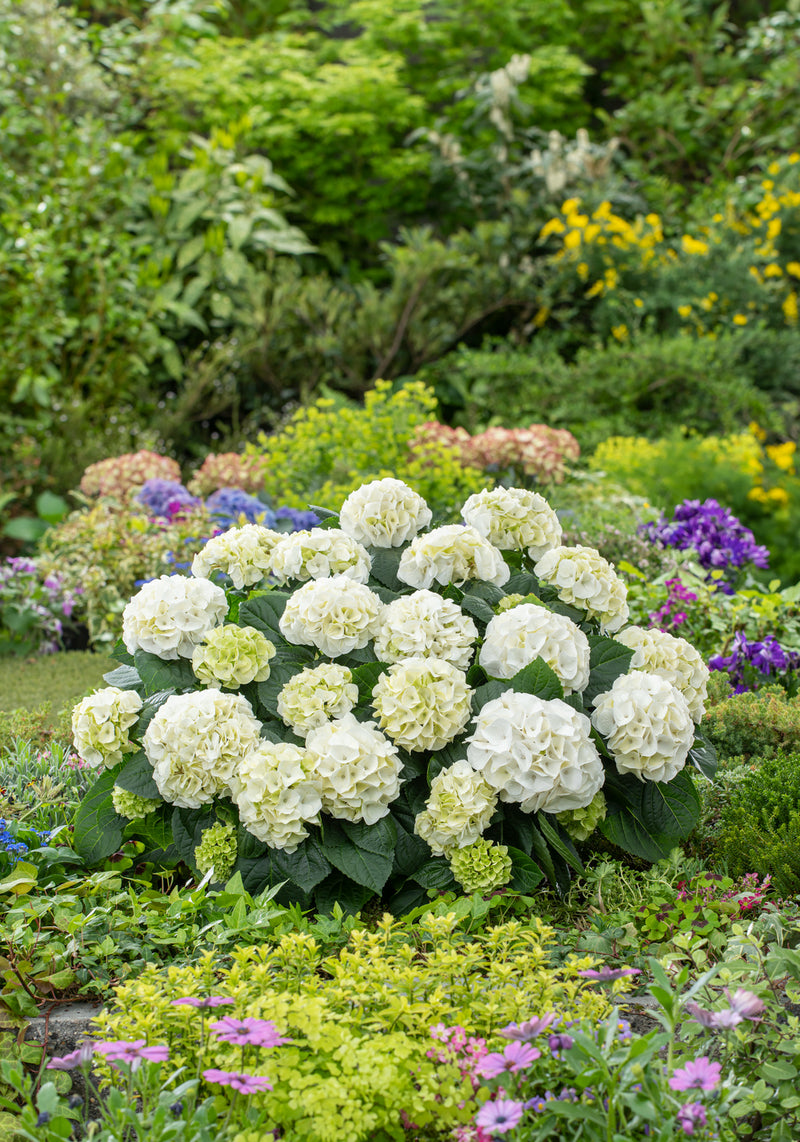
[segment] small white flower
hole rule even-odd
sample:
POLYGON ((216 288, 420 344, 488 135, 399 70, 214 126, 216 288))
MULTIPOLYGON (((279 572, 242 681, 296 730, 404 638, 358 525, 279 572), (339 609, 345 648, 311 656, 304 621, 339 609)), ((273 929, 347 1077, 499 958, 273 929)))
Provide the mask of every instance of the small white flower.
POLYGON ((638 670, 617 678, 611 689, 597 696, 591 722, 605 740, 621 774, 631 773, 640 778, 660 782, 670 782, 684 766, 694 739, 695 727, 686 700, 671 682, 657 675, 638 670))
POLYGON ((598 620, 602 632, 614 632, 623 626, 628 617, 627 588, 614 571, 613 566, 594 549, 578 545, 573 547, 559 546, 549 551, 536 563, 534 570, 537 577, 543 582, 554 586, 562 602, 585 611, 588 618, 598 620))
POLYGON ((324 663, 316 667, 303 669, 286 683, 278 695, 277 702, 278 713, 282 720, 301 736, 331 720, 339 719, 351 711, 358 701, 358 688, 352 680, 352 673, 347 667, 332 663, 324 663))
POLYGON ((591 727, 588 718, 560 700, 544 700, 536 696, 509 690, 485 704, 478 716, 474 733, 468 740, 467 759, 504 801, 519 804, 524 811, 556 813, 588 805, 603 784, 604 776, 602 762, 590 736, 591 727))
POLYGON ((494 617, 487 625, 485 638, 478 661, 490 677, 508 680, 538 657, 542 657, 562 682, 566 694, 584 691, 589 679, 590 648, 587 637, 574 622, 537 605, 523 603, 494 617))
POLYGON ((229 576, 235 588, 239 589, 259 583, 269 572, 272 549, 284 538, 282 534, 257 524, 247 524, 240 527, 235 527, 210 539, 203 548, 194 558, 191 569, 193 577, 209 579, 215 571, 220 571, 229 576))
POLYGON ((292 853, 308 835, 307 824, 318 823, 322 802, 312 774, 312 761, 306 750, 293 744, 261 741, 245 755, 230 781, 232 798, 237 805, 242 823, 249 832, 271 847, 292 853))
POLYGON ((223 621, 228 609, 227 597, 222 589, 206 580, 164 575, 145 584, 126 606, 123 613, 123 640, 129 653, 141 650, 152 653, 165 660, 173 660, 179 657, 191 658, 197 644, 201 642, 207 633, 223 621))
POLYGON ((694 722, 699 724, 703 717, 707 695, 707 685, 710 673, 699 651, 686 640, 655 628, 645 629, 631 625, 615 636, 617 641, 634 650, 629 670, 641 670, 660 676, 673 684, 684 695, 694 722))
POLYGON ((500 550, 526 550, 531 559, 540 559, 547 551, 561 544, 562 528, 555 512, 540 494, 525 489, 500 487, 484 490, 469 497, 462 510, 462 518, 500 550))
POLYGON ((330 722, 309 732, 305 743, 311 758, 315 783, 321 794, 323 811, 338 819, 374 824, 389 812, 389 806, 399 795, 402 764, 395 746, 370 722, 360 722, 349 712, 338 721, 330 722))
POLYGON ((462 585, 466 580, 476 579, 499 586, 505 584, 510 576, 510 570, 499 551, 474 528, 455 524, 438 528, 416 537, 402 554, 397 574, 398 579, 417 589, 428 589, 435 581, 444 586, 449 584, 462 585))
POLYGON ((414 752, 440 749, 459 735, 470 719, 472 690, 467 686, 465 673, 443 660, 419 657, 407 659, 391 666, 378 680, 373 689, 372 705, 377 714, 379 727, 398 745, 414 752))
POLYGON ((379 661, 392 663, 413 657, 425 657, 445 659, 461 670, 467 670, 471 662, 473 644, 479 634, 474 622, 456 603, 428 590, 422 590, 398 598, 384 607, 381 617, 380 628, 375 638, 375 653, 379 661))
POLYGON ((371 557, 363 546, 340 529, 316 529, 295 532, 282 539, 271 551, 270 572, 280 585, 293 580, 303 581, 344 575, 360 583, 367 583, 371 568, 371 557))
POLYGON ((432 515, 423 498, 401 481, 393 478, 386 478, 367 483, 350 494, 344 502, 339 515, 339 521, 341 529, 360 543, 381 548, 397 547, 405 543, 431 522, 432 515))
POLYGON ((72 727, 75 749, 81 759, 91 766, 112 768, 122 760, 125 753, 135 748, 131 743, 127 731, 136 722, 142 706, 142 698, 134 691, 127 691, 111 686, 96 691, 77 704, 72 710, 72 727))
POLYGON ((227 791, 231 779, 242 759, 260 740, 260 725, 244 696, 223 693, 214 688, 169 697, 159 709, 148 726, 143 739, 145 753, 153 768, 153 777, 163 799, 179 807, 196 808, 209 803, 227 791))
POLYGON ((414 830, 429 846, 435 855, 449 854, 453 851, 473 844, 488 827, 497 805, 496 794, 482 776, 465 760, 459 760, 440 772, 432 781, 426 809, 417 816, 414 830))
POLYGON ((382 607, 379 597, 366 586, 344 576, 336 576, 331 578, 310 581, 295 591, 288 600, 279 624, 280 631, 288 641, 296 645, 314 646, 328 657, 334 658, 365 647, 378 632, 382 607))

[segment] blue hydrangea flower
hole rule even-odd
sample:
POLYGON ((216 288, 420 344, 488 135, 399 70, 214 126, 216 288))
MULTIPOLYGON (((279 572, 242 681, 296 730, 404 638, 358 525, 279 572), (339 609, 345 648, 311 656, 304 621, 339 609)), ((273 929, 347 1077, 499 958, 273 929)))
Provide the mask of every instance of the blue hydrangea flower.
POLYGON ((206 499, 206 508, 210 513, 227 527, 237 524, 242 515, 251 524, 257 523, 269 528, 275 528, 275 515, 269 507, 256 498, 237 488, 221 488, 206 499))
POLYGON ((275 513, 279 531, 286 530, 280 526, 281 521, 288 521, 290 525, 289 531, 309 530, 317 526, 319 522, 318 516, 312 511, 282 506, 277 509, 275 513))
POLYGON ((198 498, 193 496, 181 483, 158 478, 146 480, 134 500, 144 507, 152 517, 163 517, 169 519, 181 512, 198 506, 201 502, 198 498))

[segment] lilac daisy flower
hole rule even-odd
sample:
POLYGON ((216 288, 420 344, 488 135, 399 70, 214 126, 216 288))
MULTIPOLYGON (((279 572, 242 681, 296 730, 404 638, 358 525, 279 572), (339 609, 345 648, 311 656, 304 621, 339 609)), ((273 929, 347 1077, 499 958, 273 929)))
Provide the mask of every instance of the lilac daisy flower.
POLYGON ((764 1002, 753 993, 745 989, 738 989, 732 996, 727 988, 723 988, 730 1005, 730 1010, 742 1019, 757 1021, 764 1009, 764 1002))
POLYGON ((490 1053, 478 1064, 477 1073, 489 1078, 508 1073, 516 1073, 528 1067, 532 1062, 541 1057, 541 1051, 525 1043, 517 1041, 513 1041, 507 1045, 502 1053, 490 1053))
POLYGON ((129 1064, 135 1069, 143 1061, 147 1061, 160 1063, 169 1060, 169 1048, 166 1044, 150 1046, 146 1046, 146 1040, 142 1039, 134 1041, 104 1041, 95 1043, 94 1048, 97 1053, 101 1054, 110 1062, 124 1062, 129 1064))
POLYGON ((291 1041, 291 1039, 282 1037, 272 1021, 253 1018, 238 1019, 234 1017, 225 1017, 209 1025, 218 1039, 236 1046, 244 1046, 251 1045, 266 1048, 271 1048, 291 1041))
POLYGON ((587 979, 598 982, 612 982, 620 978, 629 977, 640 974, 640 969, 628 967, 616 968, 612 968, 604 964, 599 970, 591 969, 580 970, 577 974, 587 979))
POLYGON ((84 1066, 91 1062, 94 1051, 94 1045, 90 1042, 83 1042, 80 1047, 65 1055, 51 1058, 46 1065, 48 1069, 68 1071, 84 1066))
POLYGON ((505 1038, 520 1041, 530 1041, 538 1036, 554 1023, 558 1021, 556 1013, 549 1013, 541 1017, 526 1021, 520 1024, 512 1023, 498 1033, 505 1038))
POLYGON ((171 1001, 171 1004, 177 1006, 189 1006, 195 1008, 215 1008, 221 1006, 235 1004, 233 999, 220 996, 211 996, 202 998, 194 997, 184 997, 171 1001))
POLYGON ((475 1123, 490 1134, 503 1134, 516 1127, 522 1119, 525 1104, 509 1099, 499 1099, 487 1102, 481 1107, 476 1116, 475 1123))
POLYGON ((548 1043, 551 1053, 555 1056, 560 1058, 563 1051, 570 1050, 574 1045, 574 1039, 568 1034, 561 1033, 548 1036, 548 1043))
POLYGON ((699 1103, 684 1104, 678 1111, 677 1120, 682 1129, 685 1134, 690 1135, 695 1133, 696 1128, 705 1128, 707 1124, 707 1116, 705 1107, 699 1103))
POLYGON ((668 1084, 672 1090, 681 1091, 696 1089, 707 1091, 714 1090, 720 1082, 721 1067, 720 1063, 711 1061, 707 1056, 702 1056, 694 1060, 689 1060, 684 1067, 675 1070, 668 1084))
POLYGON ((258 1076, 237 1072, 229 1072, 216 1069, 209 1069, 202 1072, 205 1079, 210 1082, 229 1087, 240 1093, 251 1094, 273 1089, 272 1084, 266 1076, 258 1076))

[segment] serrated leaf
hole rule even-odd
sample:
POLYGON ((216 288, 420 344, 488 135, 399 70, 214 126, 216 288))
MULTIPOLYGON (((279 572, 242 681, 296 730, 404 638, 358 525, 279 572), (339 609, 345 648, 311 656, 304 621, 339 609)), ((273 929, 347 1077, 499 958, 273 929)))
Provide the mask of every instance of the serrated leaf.
POLYGON ((540 593, 539 582, 534 574, 527 572, 518 572, 511 575, 504 587, 504 590, 507 595, 534 595, 539 597, 540 593))
POLYGON ((601 693, 610 689, 617 677, 628 672, 633 654, 633 650, 605 636, 597 635, 588 635, 590 647, 590 673, 589 682, 583 692, 584 701, 588 704, 601 693))
POLYGON ((117 851, 122 841, 122 821, 115 812, 111 798, 111 793, 116 780, 118 770, 113 768, 100 776, 81 801, 74 818, 73 847, 88 865, 96 864, 117 851))
POLYGON ((397 571, 404 548, 383 548, 369 547, 369 552, 372 560, 371 575, 379 583, 393 591, 402 593, 408 591, 408 585, 401 582, 397 577, 397 571))
POLYGON ((271 850, 273 881, 282 880, 291 881, 305 892, 310 892, 331 873, 331 865, 325 856, 316 838, 308 837, 294 853, 290 854, 280 850, 271 850))
POLYGON ((154 693, 145 698, 136 723, 133 728, 135 737, 141 741, 156 712, 176 691, 169 689, 154 693))
POLYGON ((204 235, 197 235, 179 247, 176 263, 179 270, 183 270, 190 265, 200 257, 204 251, 205 247, 205 240, 204 235))
POLYGON ((439 891, 447 890, 456 887, 456 882, 449 864, 443 857, 434 857, 429 859, 413 873, 411 879, 422 887, 439 891))
POLYGON ((333 911, 334 905, 339 904, 345 914, 356 915, 370 899, 373 893, 370 889, 355 883, 345 875, 334 870, 317 888, 314 895, 317 911, 323 914, 329 914, 333 911))
POLYGON ((242 604, 239 612, 238 621, 241 626, 253 627, 265 634, 276 646, 287 643, 279 628, 279 622, 290 596, 288 592, 270 590, 262 594, 252 597, 242 604))
POLYGON ((550 666, 541 657, 537 657, 509 680, 507 687, 517 692, 531 694, 544 700, 563 699, 563 687, 558 677, 550 666))
POLYGON ((478 713, 488 702, 500 697, 505 691, 511 688, 509 681, 502 680, 490 679, 487 683, 477 688, 474 693, 472 701, 473 712, 478 713))
POLYGON ((450 743, 431 755, 427 770, 428 784, 443 770, 450 767, 457 761, 466 759, 466 750, 463 744, 450 743))
POLYGON ((115 644, 113 648, 109 653, 109 657, 120 663, 131 666, 134 666, 134 657, 127 649, 123 641, 120 638, 115 644))
POLYGON ((700 800, 690 774, 683 770, 672 781, 665 783, 661 782, 645 781, 641 793, 642 820, 645 828, 653 832, 684 840, 698 821, 700 813, 700 800))
POLYGON ((237 215, 231 219, 228 225, 228 238, 234 250, 239 250, 247 239, 251 231, 253 222, 251 217, 241 215, 237 215))
POLYGON ((461 602, 461 609, 476 618, 482 623, 487 624, 495 617, 492 607, 484 599, 471 595, 465 595, 461 602))
POLYGON ((103 675, 103 680, 110 686, 114 686, 123 690, 136 690, 142 687, 142 682, 138 672, 134 666, 123 664, 113 670, 103 675))
POLYGON ((153 768, 144 751, 140 750, 126 761, 117 774, 115 784, 126 790, 145 798, 152 799, 160 799, 160 794, 157 786, 153 778, 153 768))
POLYGON ((387 815, 371 825, 361 822, 340 821, 341 827, 352 843, 362 850, 380 856, 393 857, 397 838, 397 826, 391 815, 387 815))
POLYGON ((713 744, 698 728, 695 733, 694 741, 688 755, 688 761, 709 780, 713 780, 717 772, 718 762, 717 752, 713 744))
MULTIPOLYGON (((397 837, 394 854, 393 867, 393 872, 406 877, 412 876, 430 857, 430 848, 422 839, 398 823, 397 828, 397 837)), ((413 831, 413 815, 411 821, 413 831)))
POLYGON ((326 818, 322 827, 321 848, 327 860, 337 869, 357 884, 370 889, 376 893, 380 892, 391 874, 393 859, 392 853, 371 852, 355 844, 342 827, 342 823, 332 818, 326 818))
POLYGON ((642 802, 643 791, 634 787, 640 783, 632 777, 627 784, 618 777, 607 774, 604 791, 608 808, 607 817, 597 825, 603 835, 627 852, 652 862, 667 858, 677 843, 677 837, 654 832, 645 823, 642 802))
POLYGON ((374 687, 380 677, 388 669, 388 665, 380 662, 373 661, 356 667, 352 672, 353 680, 359 688, 359 705, 365 706, 370 704, 374 687))
POLYGON ((270 676, 266 681, 255 684, 255 690, 257 697, 257 705, 263 708, 273 719, 280 720, 277 707, 277 700, 281 691, 288 681, 303 669, 303 665, 291 665, 284 662, 271 666, 270 676))
POLYGON ((512 877, 508 887, 524 895, 530 895, 545 877, 541 869, 526 853, 516 848, 508 847, 508 855, 512 861, 512 877))
POLYGON ((193 689, 198 683, 189 661, 184 658, 168 661, 164 660, 153 654, 138 649, 134 656, 135 667, 141 679, 145 694, 149 696, 162 691, 172 690, 177 691, 193 689))

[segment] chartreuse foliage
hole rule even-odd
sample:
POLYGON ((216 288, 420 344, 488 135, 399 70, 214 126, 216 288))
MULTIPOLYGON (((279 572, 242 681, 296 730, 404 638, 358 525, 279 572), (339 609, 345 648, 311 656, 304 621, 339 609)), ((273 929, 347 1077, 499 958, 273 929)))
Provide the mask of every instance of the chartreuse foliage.
MULTIPOLYGON (((555 970, 549 967, 547 946, 554 934, 537 920, 527 927, 513 921, 468 937, 453 913, 445 916, 423 913, 413 931, 385 916, 374 932, 355 930, 340 954, 325 954, 313 938, 296 932, 257 947, 235 949, 225 969, 209 954, 195 964, 171 967, 165 972, 149 970, 119 989, 114 1009, 103 1012, 96 1023, 103 1038, 169 1043, 171 1063, 193 1065, 195 1014, 170 1002, 183 996, 226 995, 236 1002, 224 1013, 269 1018, 292 1042, 268 1054, 267 1071, 275 1089, 258 1097, 276 1128, 289 1140, 358 1142, 397 1131, 402 1112, 421 1127, 445 1128, 468 1122, 476 1109, 471 1083, 460 1078, 457 1069, 435 1063, 425 1055, 431 1046, 430 1028, 438 1023, 463 1026, 468 1035, 491 1036, 513 1020, 523 1020, 535 1012, 556 1011, 564 1017, 602 1019, 609 1009, 607 1000, 576 974, 591 961, 574 957, 555 970)), ((232 1070, 239 1050, 219 1044, 208 1048, 203 1058, 206 1065, 232 1070)))

